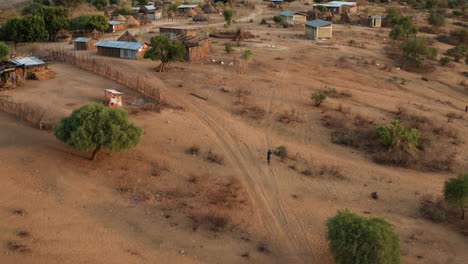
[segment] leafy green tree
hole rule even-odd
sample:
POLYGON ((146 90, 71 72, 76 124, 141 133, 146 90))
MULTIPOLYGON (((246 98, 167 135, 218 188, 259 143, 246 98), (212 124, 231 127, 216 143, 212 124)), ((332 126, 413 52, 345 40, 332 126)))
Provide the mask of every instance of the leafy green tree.
POLYGON ((273 21, 277 24, 279 24, 283 22, 283 17, 279 15, 275 15, 273 18, 273 21))
POLYGON ((425 37, 412 37, 403 42, 399 47, 406 59, 418 65, 423 65, 424 58, 428 58, 432 59, 437 56, 437 49, 429 46, 425 37))
POLYGON ((70 29, 75 30, 79 30, 92 31, 95 29, 99 31, 103 31, 107 29, 108 29, 109 26, 107 17, 101 14, 97 14, 99 15, 83 15, 70 19, 70 29))
POLYGON ((129 121, 127 111, 121 108, 111 108, 103 106, 102 104, 92 103, 83 106, 73 111, 70 116, 62 119, 54 128, 54 134, 56 138, 68 145, 83 151, 93 150, 90 160, 95 160, 98 154, 103 148, 107 148, 112 151, 122 151, 135 146, 139 143, 144 130, 129 121))
POLYGON ((144 57, 153 60, 160 60, 161 62, 157 69, 161 72, 164 72, 166 65, 173 61, 180 61, 185 57, 186 51, 185 47, 180 41, 171 39, 165 36, 156 36, 151 39, 151 48, 146 51, 144 57))
POLYGON ((99 10, 101 10, 105 7, 107 6, 108 2, 107 0, 92 0, 89 2, 99 10))
POLYGON ((9 19, 3 27, 1 28, 0 33, 1 40, 14 42, 16 47, 17 43, 24 42, 30 42, 43 41, 48 40, 49 36, 45 26, 44 20, 41 16, 27 15, 26 16, 9 19))
POLYGON ((380 126, 376 128, 376 134, 379 139, 381 144, 389 149, 393 149, 397 148, 402 150, 407 149, 409 150, 414 149, 419 146, 419 132, 416 128, 408 129, 401 125, 398 120, 393 120, 389 125, 385 126, 380 126))
POLYGON ((246 50, 242 52, 240 56, 241 61, 241 65, 244 72, 247 69, 248 65, 252 59, 253 57, 253 52, 250 50, 246 50))
POLYGON ((388 35, 395 40, 406 38, 408 38, 411 36, 415 36, 418 30, 417 29, 413 24, 410 17, 401 17, 395 22, 396 21, 391 22, 394 23, 391 31, 388 35))
POLYGON ((464 216, 465 212, 464 208, 468 203, 468 173, 463 174, 459 174, 457 178, 452 178, 446 181, 445 183, 443 192, 445 201, 449 204, 453 206, 458 206, 461 211, 461 219, 464 220, 464 216))
POLYGON ((401 17, 401 15, 399 11, 395 8, 391 8, 387 9, 387 15, 385 19, 393 25, 397 24, 401 17))
POLYGON ((353 263, 366 264, 397 264, 401 263, 400 254, 399 238, 395 233, 391 224, 381 218, 367 218, 359 216, 347 210, 342 211, 338 211, 337 215, 328 219, 326 223, 327 229, 327 238, 330 243, 330 248, 336 264, 349 264, 353 263))
POLYGON ((443 26, 445 23, 445 19, 443 15, 438 13, 433 12, 429 14, 428 21, 429 24, 434 26, 437 27, 443 26))
POLYGON ((73 8, 78 6, 86 2, 86 0, 55 0, 53 1, 55 5, 55 6, 59 6, 72 7, 73 8))
POLYGON ((426 0, 425 5, 426 9, 432 9, 437 7, 439 3, 439 1, 437 0, 426 0))
POLYGON ((44 6, 36 9, 33 11, 33 15, 36 15, 41 17, 44 19, 45 25, 49 35, 53 35, 62 29, 68 29, 69 25, 68 20, 69 13, 67 8, 61 7, 48 7, 44 6))
POLYGON ((228 26, 229 25, 230 25, 232 21, 233 15, 233 10, 231 9, 227 9, 223 10, 223 16, 228 26))
POLYGON ((0 42, 0 61, 2 61, 7 60, 10 53, 10 51, 9 47, 6 43, 2 42, 0 42))

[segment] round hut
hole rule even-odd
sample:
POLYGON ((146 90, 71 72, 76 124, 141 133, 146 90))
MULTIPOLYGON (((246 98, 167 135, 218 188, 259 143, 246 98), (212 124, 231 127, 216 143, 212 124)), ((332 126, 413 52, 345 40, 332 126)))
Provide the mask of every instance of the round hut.
POLYGON ((127 19, 127 25, 130 27, 139 27, 141 25, 139 21, 132 16, 129 16, 127 19))
POLYGON ((206 15, 199 13, 197 15, 193 16, 192 20, 198 22, 204 22, 208 21, 208 17, 206 15))
POLYGON ((60 29, 54 36, 54 40, 57 42, 70 42, 72 38, 72 35, 67 31, 63 29, 60 29))
POLYGON ((127 22, 127 20, 124 16, 120 15, 117 16, 113 18, 115 19, 112 20, 122 22, 127 22))
POLYGON ((202 6, 202 8, 203 12, 206 14, 214 14, 218 13, 218 10, 212 5, 208 3, 202 6))
POLYGON ((197 12, 192 9, 189 9, 186 13, 187 16, 189 17, 193 17, 198 14, 197 13, 197 12))

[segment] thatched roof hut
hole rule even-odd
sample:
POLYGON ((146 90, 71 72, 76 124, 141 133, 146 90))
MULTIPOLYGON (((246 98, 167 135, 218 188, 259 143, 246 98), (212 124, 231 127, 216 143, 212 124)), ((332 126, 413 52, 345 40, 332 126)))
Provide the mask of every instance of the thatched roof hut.
POLYGON ((72 39, 72 35, 67 31, 63 29, 61 29, 56 33, 55 33, 53 37, 56 42, 68 42, 72 39))
POLYGON ((115 21, 123 22, 127 22, 127 20, 124 16, 120 15, 117 16, 112 19, 115 21))
POLYGON ((141 25, 139 21, 135 18, 133 16, 129 16, 127 19, 127 25, 130 27, 139 27, 141 25))
POLYGON ((208 21, 208 17, 207 16, 200 13, 196 14, 198 15, 193 16, 192 20, 195 21, 199 22, 203 22, 208 21))
POLYGON ((186 12, 186 15, 189 17, 193 17, 198 14, 197 13, 197 12, 192 9, 188 9, 186 12))
POLYGON ((152 24, 152 20, 148 17, 146 15, 142 16, 142 17, 140 21, 141 25, 150 25, 152 24))
POLYGON ((131 34, 129 31, 126 31, 123 35, 118 38, 117 41, 134 42, 138 42, 131 34))
POLYGON ((208 3, 202 6, 202 8, 203 12, 207 14, 213 14, 218 13, 218 11, 214 6, 209 3, 208 3))

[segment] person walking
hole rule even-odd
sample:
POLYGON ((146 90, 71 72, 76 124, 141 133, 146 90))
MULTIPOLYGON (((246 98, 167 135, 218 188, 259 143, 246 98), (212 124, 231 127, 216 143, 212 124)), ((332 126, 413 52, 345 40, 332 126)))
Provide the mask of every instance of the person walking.
POLYGON ((269 148, 267 154, 267 164, 270 165, 270 163, 272 152, 269 148))

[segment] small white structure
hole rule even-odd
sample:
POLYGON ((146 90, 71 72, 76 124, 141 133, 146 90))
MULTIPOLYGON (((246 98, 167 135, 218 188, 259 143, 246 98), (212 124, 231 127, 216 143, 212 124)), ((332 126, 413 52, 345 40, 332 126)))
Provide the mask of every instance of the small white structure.
POLYGON ((318 19, 311 21, 307 21, 305 24, 305 35, 313 39, 331 39, 332 37, 332 23, 328 21, 326 21, 319 19, 318 19))
POLYGON ((113 108, 122 107, 122 97, 123 93, 121 93, 115 90, 111 89, 105 89, 105 102, 104 100, 105 105, 110 107, 113 108))
POLYGON ((355 2, 334 1, 333 1, 330 2, 321 4, 322 3, 316 4, 314 4, 314 8, 316 6, 325 6, 328 10, 330 12, 336 14, 341 14, 342 12, 349 11, 349 13, 356 13, 357 11, 357 3, 355 2))

